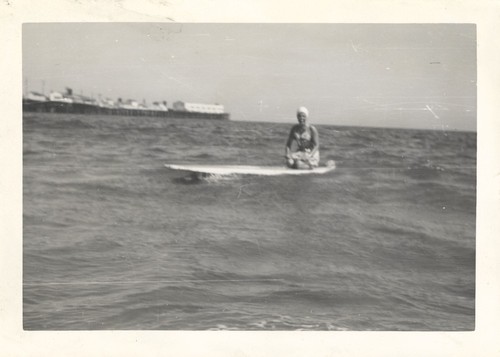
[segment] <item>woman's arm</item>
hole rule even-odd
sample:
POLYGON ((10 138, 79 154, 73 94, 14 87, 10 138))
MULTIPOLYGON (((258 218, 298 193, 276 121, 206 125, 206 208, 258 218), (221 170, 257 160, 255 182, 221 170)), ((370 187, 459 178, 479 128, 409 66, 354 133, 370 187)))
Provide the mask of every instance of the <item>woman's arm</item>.
POLYGON ((319 149, 319 135, 317 129, 313 126, 310 127, 311 131, 311 140, 313 147, 310 153, 311 156, 315 154, 319 149))
POLYGON ((294 138, 294 131, 295 127, 293 127, 290 131, 287 141, 285 151, 285 157, 289 158, 290 156, 291 145, 292 145, 294 138))

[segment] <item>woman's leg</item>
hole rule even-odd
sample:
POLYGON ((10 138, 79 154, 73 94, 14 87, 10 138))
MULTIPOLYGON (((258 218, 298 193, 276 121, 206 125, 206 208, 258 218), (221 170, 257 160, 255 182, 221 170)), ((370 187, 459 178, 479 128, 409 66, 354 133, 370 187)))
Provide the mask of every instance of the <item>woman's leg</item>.
POLYGON ((292 164, 289 160, 288 166, 295 169, 311 169, 315 166, 317 166, 317 162, 316 157, 310 157, 307 153, 303 152, 296 152, 291 155, 293 162, 292 164))
POLYGON ((299 169, 312 169, 313 167, 310 163, 300 160, 296 160, 295 163, 294 168, 299 169))

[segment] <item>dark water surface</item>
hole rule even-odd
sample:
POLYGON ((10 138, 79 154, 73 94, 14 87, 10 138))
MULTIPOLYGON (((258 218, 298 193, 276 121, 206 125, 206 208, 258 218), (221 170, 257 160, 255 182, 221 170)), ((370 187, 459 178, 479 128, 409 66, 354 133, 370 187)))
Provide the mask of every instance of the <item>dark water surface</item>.
POLYGON ((165 169, 164 163, 277 165, 282 162, 283 148, 290 125, 285 124, 67 115, 25 114, 23 123, 24 141, 23 287, 24 328, 31 330, 156 329, 201 330, 214 329, 261 330, 474 330, 475 264, 476 133, 319 126, 323 161, 335 159, 338 169, 325 175, 273 177, 246 176, 192 182, 184 180, 185 173, 165 169))

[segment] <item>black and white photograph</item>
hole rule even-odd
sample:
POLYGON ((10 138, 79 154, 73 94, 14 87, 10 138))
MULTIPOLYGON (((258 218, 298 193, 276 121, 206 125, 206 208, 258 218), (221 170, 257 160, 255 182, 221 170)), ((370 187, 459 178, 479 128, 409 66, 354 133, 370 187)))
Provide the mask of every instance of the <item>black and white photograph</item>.
POLYGON ((388 356, 487 357, 498 355, 500 320, 500 130, 497 119, 500 114, 500 47, 498 43, 500 4, 488 1, 349 0, 320 1, 140 0, 86 1, 78 0, 0 0, 1 83, 0 188, 0 355, 18 357, 79 356, 274 357, 388 356))
POLYGON ((200 330, 469 331, 475 328, 476 104, 476 27, 472 24, 278 24, 53 23, 23 25, 23 325, 25 330, 200 330))

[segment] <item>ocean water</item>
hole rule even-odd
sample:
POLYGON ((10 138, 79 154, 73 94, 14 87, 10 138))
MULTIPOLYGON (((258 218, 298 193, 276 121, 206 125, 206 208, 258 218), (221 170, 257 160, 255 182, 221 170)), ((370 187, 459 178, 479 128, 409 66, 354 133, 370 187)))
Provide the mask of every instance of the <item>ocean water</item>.
POLYGON ((475 321, 475 253, 476 133, 319 126, 322 161, 336 160, 337 170, 324 175, 273 177, 246 176, 192 181, 185 179, 186 173, 165 169, 164 163, 186 163, 272 165, 281 164, 289 124, 94 116, 25 113, 23 120, 23 321, 25 330, 151 330, 473 330, 475 321))

